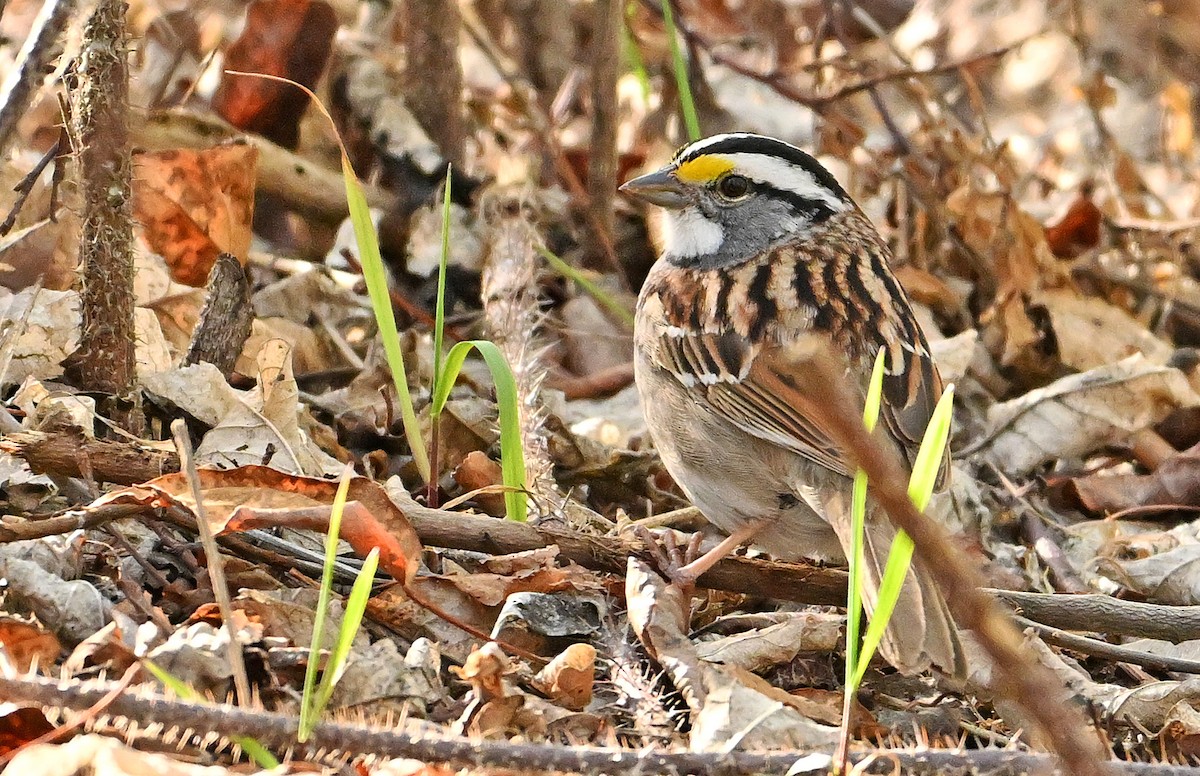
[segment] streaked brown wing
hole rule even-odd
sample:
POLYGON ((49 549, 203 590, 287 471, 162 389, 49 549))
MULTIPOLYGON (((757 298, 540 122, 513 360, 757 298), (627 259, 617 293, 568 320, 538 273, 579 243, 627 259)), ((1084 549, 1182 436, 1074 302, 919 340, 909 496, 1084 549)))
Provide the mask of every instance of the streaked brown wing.
POLYGON ((706 335, 675 329, 661 336, 658 351, 662 366, 672 373, 699 401, 707 404, 739 428, 760 439, 790 450, 824 467, 850 477, 850 468, 827 433, 813 419, 814 413, 806 410, 811 401, 773 369, 784 364, 776 347, 753 345, 745 338, 733 333, 706 335))

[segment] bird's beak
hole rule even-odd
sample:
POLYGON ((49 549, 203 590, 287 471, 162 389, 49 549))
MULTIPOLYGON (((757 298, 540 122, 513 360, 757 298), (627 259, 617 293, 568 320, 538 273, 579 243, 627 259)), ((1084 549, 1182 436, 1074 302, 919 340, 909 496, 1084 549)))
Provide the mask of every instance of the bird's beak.
POLYGON ((667 209, 680 209, 689 202, 684 185, 673 173, 672 168, 668 167, 632 179, 619 187, 619 191, 667 209))

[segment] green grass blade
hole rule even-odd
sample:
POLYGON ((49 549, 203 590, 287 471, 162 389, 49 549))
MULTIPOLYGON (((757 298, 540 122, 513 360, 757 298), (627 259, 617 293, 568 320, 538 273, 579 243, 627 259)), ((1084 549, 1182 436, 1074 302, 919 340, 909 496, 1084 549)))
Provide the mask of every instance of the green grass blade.
POLYGON ((302 743, 306 741, 316 724, 320 711, 316 703, 316 678, 327 615, 332 595, 332 583, 341 523, 353 468, 347 464, 340 481, 331 510, 325 545, 325 557, 314 620, 312 638, 305 675, 299 722, 298 740, 302 743))
POLYGON ((427 483, 431 477, 431 468, 410 393, 396 324, 388 287, 387 273, 382 261, 376 233, 365 194, 347 158, 343 154, 342 165, 348 206, 359 252, 359 259, 373 309, 399 401, 405 435, 419 473, 427 483))
POLYGON ((924 434, 921 446, 915 459, 908 489, 909 496, 918 510, 923 511, 927 507, 935 486, 952 424, 954 385, 949 385, 945 390, 936 407, 924 434))
POLYGON ((442 215, 441 249, 440 251, 435 314, 433 366, 433 382, 435 387, 440 381, 443 356, 443 342, 445 323, 445 295, 450 236, 451 196, 451 179, 452 165, 447 163, 442 215))
POLYGON ((260 73, 226 70, 225 74, 256 78, 287 84, 304 92, 310 99, 312 104, 328 121, 339 148, 348 208, 359 251, 359 256, 377 324, 380 329, 386 355, 400 401, 405 434, 419 472, 427 483, 430 478, 430 466, 410 395, 393 312, 388 291, 387 274, 383 266, 376 233, 365 194, 350 162, 346 147, 337 129, 337 123, 316 94, 304 85, 283 77, 260 73))
MULTIPOLYGON (((943 393, 927 426, 910 477, 908 493, 916 508, 923 512, 932 495, 949 435, 952 420, 954 387, 950 385, 943 393)), ((902 531, 898 531, 888 556, 880 586, 876 607, 864 638, 862 655, 864 656, 857 667, 856 682, 861 682, 866 666, 881 640, 887 624, 893 612, 909 569, 914 549, 912 539, 902 531)))
POLYGON ((258 768, 269 770, 279 768, 281 764, 257 739, 248 736, 232 735, 229 738, 239 745, 255 764, 258 768))
POLYGON ((522 522, 527 519, 527 501, 524 454, 521 437, 518 396, 515 378, 507 361, 497 345, 487 340, 473 340, 458 343, 449 351, 443 366, 444 374, 432 398, 431 413, 440 414, 469 352, 474 349, 483 357, 492 375, 497 398, 500 432, 502 479, 506 487, 505 498, 507 519, 522 522))
POLYGON ((910 566, 914 547, 912 540, 904 531, 898 531, 888 555, 880 585, 875 609, 869 621, 867 630, 863 640, 861 656, 855 675, 855 688, 860 684, 870 661, 879 645, 896 605, 910 566))
POLYGON ((578 284, 582 289, 608 310, 623 323, 632 328, 634 324, 634 315, 632 311, 622 304, 613 296, 593 282, 583 273, 546 248, 538 245, 536 250, 556 272, 578 284))
POLYGON ((370 596, 379 560, 379 548, 373 548, 365 559, 362 567, 357 576, 345 606, 342 623, 334 649, 323 673, 315 704, 316 714, 318 717, 330 700, 334 688, 344 672, 353 642, 359 630, 370 596))
POLYGON ((179 698, 186 701, 200 701, 204 699, 188 684, 167 671, 148 658, 142 658, 142 664, 150 673, 179 698))
MULTIPOLYGON (((868 479, 866 473, 860 469, 855 474, 852 496, 852 513, 851 547, 848 557, 848 571, 850 582, 848 586, 847 605, 846 690, 852 694, 859 684, 854 679, 858 674, 860 662, 860 614, 862 610, 863 572, 863 547, 868 479)), ((882 398, 885 350, 879 349, 875 360, 864 405, 864 425, 869 432, 873 432, 878 420, 882 398)))
POLYGON ((673 15, 672 0, 661 0, 661 6, 673 61, 675 77, 680 99, 681 109, 689 138, 693 141, 701 138, 701 131, 688 76, 687 65, 684 59, 673 15))

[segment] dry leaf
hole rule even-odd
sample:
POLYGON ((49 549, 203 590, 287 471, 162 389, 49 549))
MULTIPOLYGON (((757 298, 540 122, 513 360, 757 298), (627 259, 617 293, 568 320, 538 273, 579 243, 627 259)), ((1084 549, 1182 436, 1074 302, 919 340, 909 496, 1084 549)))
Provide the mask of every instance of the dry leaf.
POLYGON ((20 673, 26 673, 36 668, 45 671, 54 666, 62 650, 62 646, 56 637, 37 622, 23 619, 9 614, 0 614, 0 647, 11 664, 20 673))
POLYGON ((557 656, 538 673, 533 681, 534 687, 548 695, 552 700, 569 709, 580 710, 584 708, 590 703, 595 679, 595 669, 596 649, 589 644, 577 643, 570 646, 557 656))
MULTIPOLYGON (((331 6, 321 0, 256 0, 247 8, 245 25, 240 35, 224 53, 226 70, 272 75, 294 81, 314 90, 329 57, 339 22, 331 6)), ((308 106, 309 99, 306 93, 292 84, 224 72, 217 91, 212 100, 213 108, 222 118, 241 129, 263 135, 284 148, 294 149, 298 146, 300 121, 308 106)))
POLYGON ((1059 459, 1083 456, 1107 445, 1124 443, 1132 433, 1160 421, 1174 408, 1199 404, 1200 397, 1193 391, 1184 375, 1176 369, 1150 364, 1142 355, 1134 355, 1117 363, 1060 379, 1052 384, 990 408, 987 416, 989 428, 983 450, 1010 477, 1024 477, 1042 464, 1059 459))
POLYGON ((218 254, 227 251, 243 262, 247 260, 250 247, 258 150, 250 145, 232 143, 198 151, 183 149, 172 151, 140 153, 135 158, 134 211, 142 238, 151 250, 165 259, 175 280, 193 286, 203 286, 218 254))
POLYGON ((742 747, 768 749, 791 748, 826 748, 832 746, 837 736, 837 729, 805 719, 792 706, 747 686, 732 673, 701 659, 688 637, 684 613, 690 610, 676 586, 668 584, 636 558, 630 558, 626 579, 626 595, 630 624, 639 640, 666 670, 692 711, 691 748, 695 751, 721 750, 735 742, 742 747))

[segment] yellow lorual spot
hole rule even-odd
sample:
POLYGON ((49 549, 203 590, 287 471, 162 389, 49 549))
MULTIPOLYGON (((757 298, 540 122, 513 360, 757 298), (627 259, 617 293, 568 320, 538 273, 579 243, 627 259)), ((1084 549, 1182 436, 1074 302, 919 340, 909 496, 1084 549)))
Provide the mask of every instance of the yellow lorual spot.
POLYGON ((681 164, 674 173, 680 179, 689 183, 706 184, 716 179, 734 168, 734 162, 726 157, 714 154, 706 154, 681 164))

